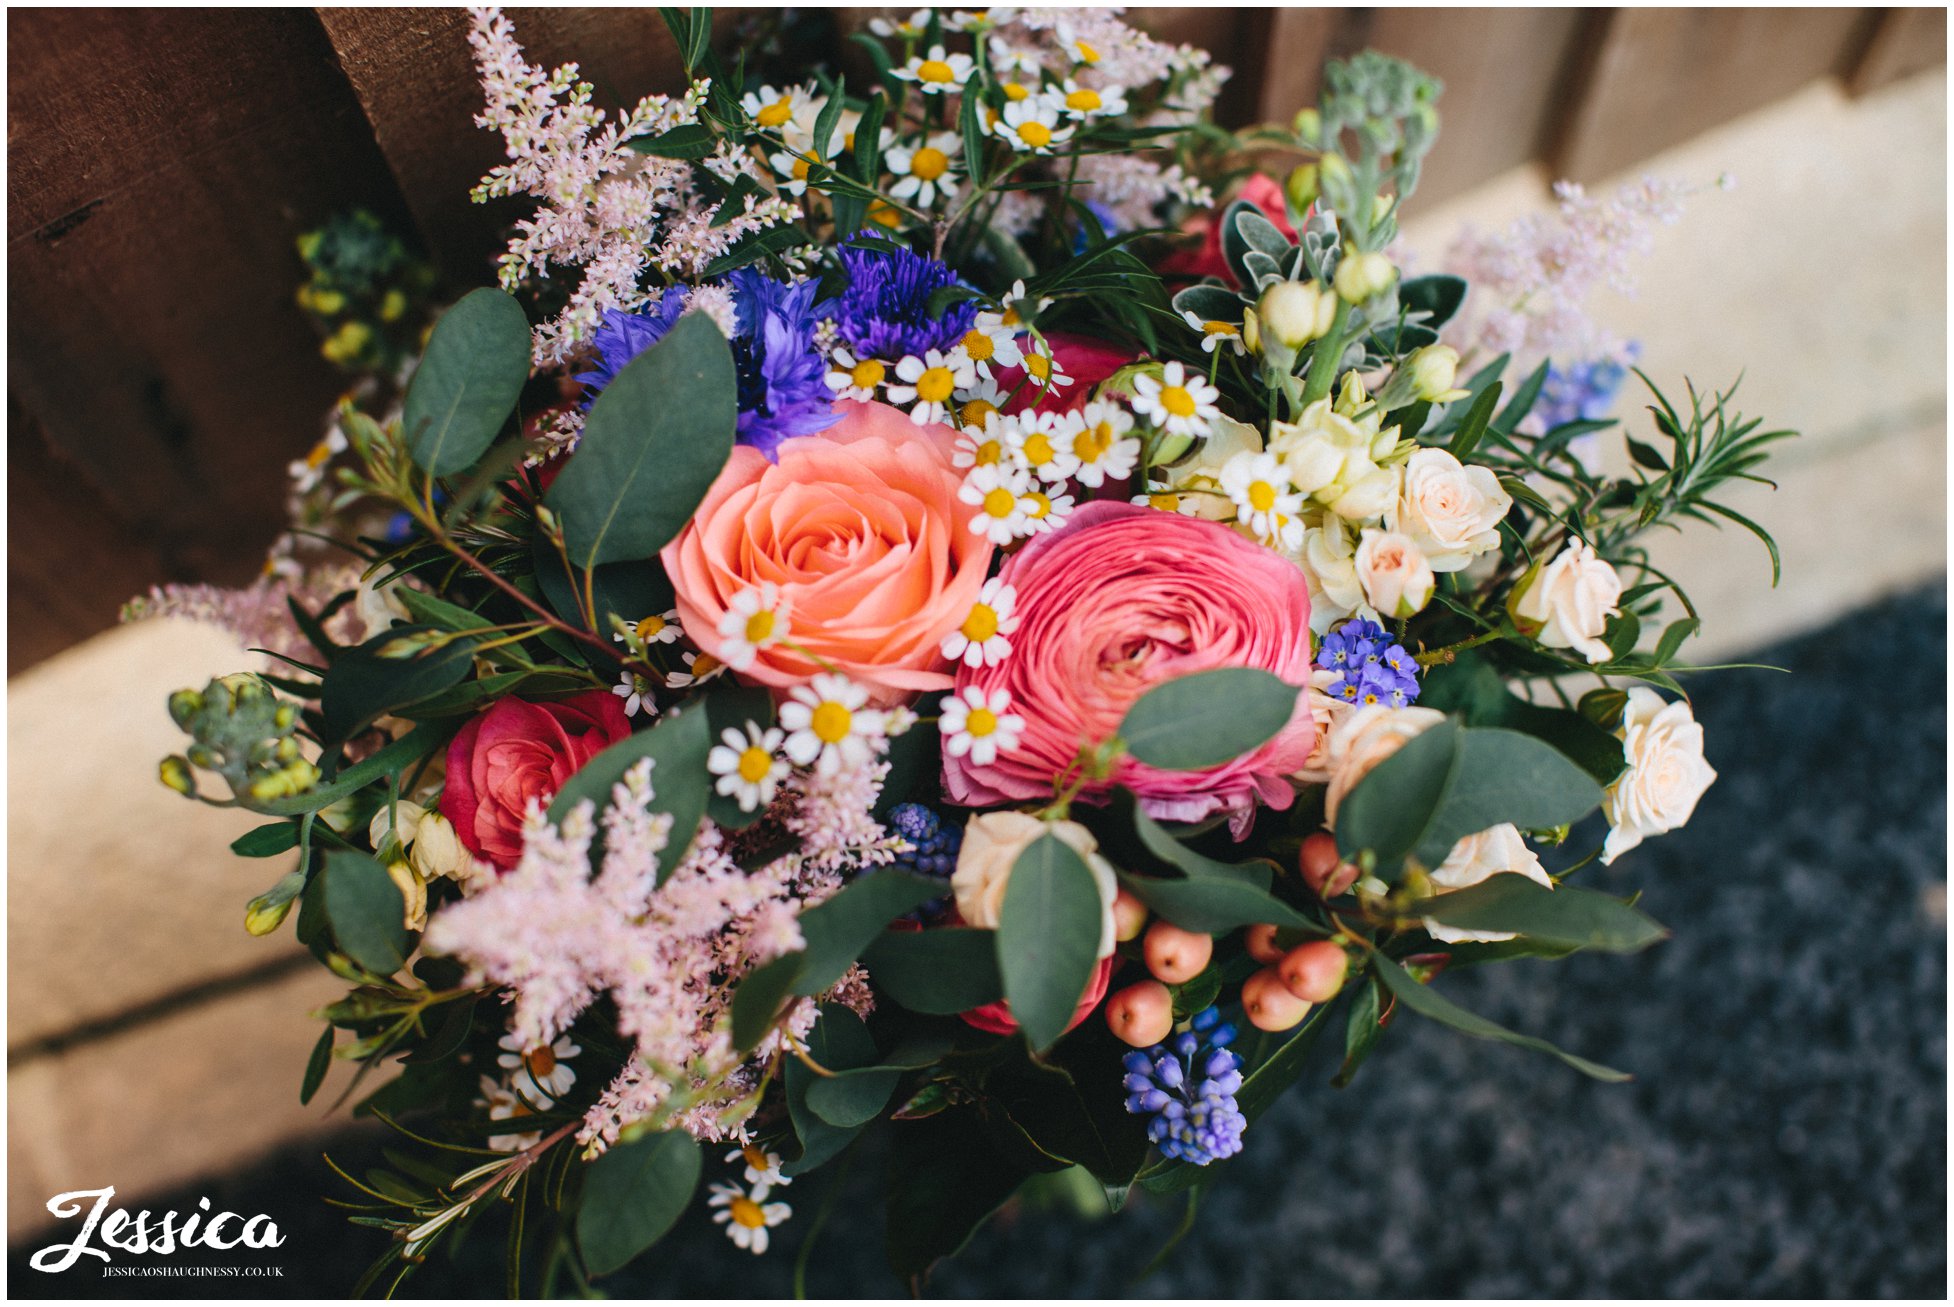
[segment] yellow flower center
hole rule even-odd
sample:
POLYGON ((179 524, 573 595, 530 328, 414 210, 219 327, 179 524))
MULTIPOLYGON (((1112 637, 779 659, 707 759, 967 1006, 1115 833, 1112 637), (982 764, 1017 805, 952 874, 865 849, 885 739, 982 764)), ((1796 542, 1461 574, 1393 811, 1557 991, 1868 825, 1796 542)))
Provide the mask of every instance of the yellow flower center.
POLYGON ((1248 498, 1251 508, 1258 512, 1267 512, 1273 508, 1277 498, 1276 491, 1266 482, 1256 481, 1248 488, 1248 498))
POLYGON ((1066 94, 1065 103, 1068 108, 1077 111, 1096 111, 1102 108, 1103 102, 1100 96, 1096 91, 1084 87, 1066 94))
POLYGON ((900 211, 886 202, 878 200, 872 203, 868 213, 869 220, 884 226, 885 228, 894 229, 900 225, 901 221, 900 211))
POLYGON ((1048 515, 1051 508, 1051 502, 1048 496, 1040 491, 1033 490, 1027 493, 1027 498, 1031 500, 1031 505, 1027 512, 1034 519, 1041 519, 1048 515))
POLYGON ((1024 454, 1027 461, 1032 467, 1039 467, 1051 462, 1055 455, 1055 451, 1047 435, 1042 432, 1033 432, 1024 442, 1024 454))
POLYGON ((1149 493, 1149 505, 1160 511, 1174 512, 1178 511, 1180 500, 1178 494, 1167 492, 1149 493))
POLYGON ((742 1148, 741 1155, 746 1164, 756 1170, 764 1171, 768 1169, 768 1160, 765 1151, 755 1144, 748 1144, 742 1148))
POLYGON ((1006 306, 1000 316, 1001 325, 1014 328, 1020 324, 1021 318, 1014 304, 1006 306))
POLYGON ((754 613, 748 618, 745 628, 745 638, 747 642, 756 646, 772 637, 775 626, 775 613, 763 610, 754 613))
POLYGON ((557 1062, 553 1047, 549 1046, 541 1046, 528 1052, 524 1056, 525 1065, 531 1075, 538 1079, 546 1078, 554 1072, 557 1062))
POLYGON ((1007 489, 999 486, 986 493, 982 505, 985 513, 994 518, 1000 519, 1009 518, 1017 506, 1017 498, 1007 489))
POLYGON ((915 384, 919 399, 929 403, 941 403, 949 399, 954 388, 954 376, 948 368, 932 367, 924 371, 915 384))
POLYGON ((753 1229, 757 1229, 766 1226, 766 1219, 760 1206, 745 1195, 733 1197, 729 1205, 732 1220, 742 1226, 753 1229))
POLYGON ((981 362, 990 360, 994 356, 995 346, 990 337, 980 330, 973 329, 966 334, 961 343, 966 352, 973 361, 981 362))
POLYGON ((648 642, 663 632, 667 625, 666 619, 661 616, 650 616, 637 623, 635 632, 641 642, 648 642))
POLYGON ((1048 379, 1051 372, 1051 361, 1048 357, 1034 353, 1026 356, 1025 365, 1027 372, 1041 381, 1048 379))
POLYGON ((1006 82, 1000 86, 1009 101, 1021 101, 1028 98, 1031 93, 1029 88, 1017 82, 1006 82))
POLYGON ((792 170, 792 175, 795 180, 806 180, 809 173, 809 160, 804 156, 796 158, 792 170))
POLYGON ((1208 320, 1203 323, 1204 334, 1212 336, 1239 336, 1241 330, 1236 325, 1213 320, 1208 320))
POLYGON ((1184 386, 1167 386, 1160 392, 1160 402, 1167 412, 1177 417, 1189 417, 1195 414, 1197 406, 1193 396, 1184 386))
POLYGON ((847 737, 852 725, 852 712, 843 704, 833 701, 824 701, 816 707, 811 717, 810 725, 817 738, 828 744, 838 743, 847 737))
POLYGON ((944 152, 932 147, 925 146, 915 152, 912 158, 910 170, 911 174, 925 181, 934 181, 939 178, 949 169, 949 158, 944 152))
POLYGON ((333 451, 327 443, 321 442, 313 447, 305 458, 305 464, 309 469, 318 469, 332 457, 333 451))
POLYGON ((716 671, 720 665, 719 661, 710 654, 701 653, 696 656, 691 666, 691 672, 695 679, 702 679, 716 671))
MULTIPOLYGON (((961 420, 965 425, 983 427, 989 417, 997 412, 996 406, 982 399, 969 399, 960 408, 961 420)), ((988 459, 982 458, 980 453, 980 462, 996 462, 995 455, 988 459)), ((987 446, 995 448, 995 442, 986 442, 987 446)))
POLYGON ((1100 58, 1099 52, 1087 42, 1080 40, 1075 43, 1075 47, 1081 62, 1089 64, 1097 63, 1100 58))
POLYGON ((878 360, 867 359, 857 362, 849 373, 852 383, 857 387, 864 389, 871 389, 882 384, 886 376, 886 365, 878 360))
POLYGON ((1052 129, 1040 121, 1032 120, 1020 124, 1016 130, 1021 141, 1035 149, 1049 145, 1053 137, 1052 129))
MULTIPOLYGON (((766 750, 756 746, 752 746, 742 751, 738 761, 738 773, 743 780, 749 783, 757 783, 763 780, 770 772, 773 760, 771 754, 766 750)), ((762 1162, 754 1162, 754 1166, 764 1169, 762 1162)), ((753 1161, 749 1155, 748 1160, 753 1161)))
POLYGON ((954 81, 954 71, 948 62, 939 60, 926 60, 918 67, 918 76, 922 81, 940 84, 946 84, 954 81))
POLYGON ((792 116, 791 96, 784 96, 776 101, 761 108, 756 117, 756 123, 763 128, 776 128, 788 122, 792 116))
POLYGON ((982 643, 998 633, 999 619, 995 610, 988 605, 980 603, 974 606, 961 628, 961 633, 971 642, 982 643))
POLYGON ((997 715, 987 707, 979 707, 971 710, 967 715, 966 724, 967 733, 976 737, 988 736, 996 731, 998 723, 997 715))
MULTIPOLYGON (((1001 460, 1002 450, 1000 442, 996 440, 985 440, 976 447, 975 460, 977 466, 995 465, 1001 460)), ((972 401, 973 405, 983 401, 972 401)), ((966 406, 966 412, 970 411, 966 406)))
POLYGON ((1106 453, 1112 445, 1114 439, 1111 424, 1102 422, 1094 426, 1083 429, 1075 435, 1073 442, 1073 453, 1083 463, 1090 464, 1106 453))

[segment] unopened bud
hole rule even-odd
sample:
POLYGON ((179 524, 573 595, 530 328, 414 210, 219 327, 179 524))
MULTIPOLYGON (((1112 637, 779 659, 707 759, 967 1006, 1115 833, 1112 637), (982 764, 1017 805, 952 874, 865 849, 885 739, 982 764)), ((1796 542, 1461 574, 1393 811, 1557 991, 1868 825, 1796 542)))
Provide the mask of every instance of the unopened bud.
POLYGON ((1285 193, 1290 204, 1299 214, 1307 211, 1319 195, 1320 187, 1317 167, 1312 164, 1303 164, 1292 170, 1285 181, 1285 193))
POLYGON ((270 901, 270 895, 261 895, 247 903, 245 918, 245 927, 252 936, 266 936, 277 930, 291 910, 293 900, 289 898, 278 902, 270 901))
POLYGON ((1338 305, 1335 297, 1321 292, 1313 282, 1283 281, 1270 285, 1261 298, 1257 310, 1261 328, 1270 337, 1289 350, 1296 350, 1329 332, 1334 325, 1338 305))
POLYGON ((1292 130, 1298 141, 1306 146, 1314 146, 1318 142, 1322 129, 1321 113, 1315 108, 1304 108, 1296 114, 1292 124, 1292 130))
POLYGON ((462 844, 452 823, 439 812, 428 811, 420 817, 413 831, 411 861, 416 870, 425 878, 430 880, 442 877, 463 879, 469 862, 469 854, 462 844))
POLYGON ((398 800, 390 806, 384 805, 376 811, 369 823, 368 833, 370 846, 378 853, 384 843, 390 835, 398 847, 404 850, 414 841, 417 827, 427 812, 421 805, 407 800, 398 800))
POLYGON ((188 761, 183 756, 171 755, 163 759, 159 765, 159 778, 164 785, 177 792, 186 796, 195 795, 195 785, 188 761))
POLYGON ((1412 354, 1403 366, 1408 370, 1414 392, 1419 399, 1433 403, 1447 402, 1463 397, 1467 392, 1455 389, 1459 356, 1456 350, 1447 345, 1435 344, 1421 348, 1412 354))
POLYGON ((426 882, 419 873, 409 863, 396 861, 388 864, 387 873, 401 893, 403 900, 403 924, 408 931, 419 931, 425 927, 427 899, 426 882))
POLYGON ((168 709, 173 720, 180 729, 189 729, 190 720, 204 708, 203 694, 191 689, 182 689, 169 696, 168 709))
POLYGON ((1335 275, 1336 293, 1349 303, 1358 304, 1382 294, 1391 287, 1396 278, 1396 269, 1389 259, 1382 253, 1351 251, 1342 260, 1335 275))

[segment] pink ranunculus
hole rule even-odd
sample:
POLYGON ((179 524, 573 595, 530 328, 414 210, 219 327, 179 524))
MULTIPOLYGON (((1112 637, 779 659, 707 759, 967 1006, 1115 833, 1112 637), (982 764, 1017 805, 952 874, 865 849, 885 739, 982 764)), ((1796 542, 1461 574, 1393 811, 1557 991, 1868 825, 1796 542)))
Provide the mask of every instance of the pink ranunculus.
POLYGON ((522 855, 522 824, 530 798, 547 800, 594 755, 631 734, 621 699, 606 690, 590 690, 556 702, 534 703, 513 697, 505 698, 468 721, 450 744, 440 809, 468 851, 503 871, 513 867, 522 855))
MULTIPOLYGON (((1221 524, 1125 503, 1098 501, 1084 506, 1060 531, 1033 539, 999 573, 1016 591, 1017 628, 1012 653, 1003 663, 959 671, 956 688, 1006 689, 1025 726, 1017 746, 981 766, 966 757, 944 759, 945 794, 958 804, 985 806, 1047 799, 1081 747, 1113 737, 1132 702, 1158 682, 1218 667, 1262 668, 1301 688, 1307 683, 1311 659, 1308 586, 1296 565, 1221 524)), ((1133 790, 1150 816, 1191 823, 1225 811, 1238 838, 1245 834, 1257 804, 1286 809, 1295 796, 1288 778, 1307 762, 1316 735, 1306 696, 1299 692, 1295 715, 1278 736, 1240 759, 1201 772, 1164 772, 1127 757, 1118 763, 1111 782, 1087 786, 1081 799, 1103 801, 1113 783, 1133 790)))
MULTIPOLYGON (((1092 390, 1121 368, 1137 360, 1132 353, 1086 336, 1060 332, 1045 336, 1062 375, 1072 377, 1072 382, 1061 389, 1045 391, 1035 383, 1026 385, 1005 409, 1009 414, 1027 410, 1057 413, 1076 411, 1089 401, 1092 390)), ((1026 375, 1023 367, 1001 368, 997 375, 998 384, 1007 393, 1026 375)), ((1030 350, 1034 343, 1028 337, 1023 343, 1024 349, 1030 350)))
POLYGON ((774 688, 804 683, 829 664, 866 687, 882 707, 953 684, 940 644, 967 618, 988 571, 994 546, 967 528, 968 509, 957 498, 963 475, 953 464, 954 433, 945 425, 916 425, 903 412, 883 404, 842 401, 840 421, 817 435, 786 440, 773 463, 751 447, 738 447, 684 530, 660 555, 676 589, 678 613, 688 637, 717 656, 720 620, 740 592, 772 582, 788 611, 789 641, 762 648, 743 676, 774 688))
MULTIPOLYGON (((1164 277, 1194 281, 1211 276, 1234 282, 1222 250, 1220 219, 1228 206, 1224 205, 1191 224, 1189 230, 1205 236, 1199 251, 1181 251, 1163 260, 1157 270, 1164 277)), ((1265 174, 1257 173, 1250 176, 1236 198, 1253 204, 1293 243, 1298 236, 1289 219, 1283 186, 1265 174)))

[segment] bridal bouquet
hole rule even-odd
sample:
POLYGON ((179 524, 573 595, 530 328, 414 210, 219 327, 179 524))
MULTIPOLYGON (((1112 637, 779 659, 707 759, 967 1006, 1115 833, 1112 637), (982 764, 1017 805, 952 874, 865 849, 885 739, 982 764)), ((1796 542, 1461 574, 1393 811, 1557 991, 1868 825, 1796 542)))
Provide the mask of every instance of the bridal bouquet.
POLYGON ((506 159, 477 190, 514 224, 497 286, 472 289, 417 333, 428 277, 368 223, 342 224, 305 244, 328 358, 368 372, 295 475, 295 528, 251 590, 160 592, 138 610, 213 614, 246 631, 272 661, 169 701, 191 743, 161 766, 172 789, 266 818, 234 850, 290 866, 245 912, 254 934, 283 926, 351 988, 328 1008, 301 1094, 352 1062, 354 1107, 401 1132, 389 1168, 351 1177, 341 1201, 387 1240, 364 1285, 388 1286, 495 1210, 508 1213, 511 1287, 589 1282, 625 1267, 698 1202, 739 1248, 761 1254, 851 1157, 886 1167, 887 1251, 898 1274, 919 1277, 1035 1175, 1066 1171, 1122 1203, 1206 1184, 1326 1041, 1342 1086, 1407 1012, 1614 1080, 1622 1073, 1470 1013, 1445 996, 1445 971, 1515 958, 1645 948, 1664 928, 1581 873, 1685 822, 1713 777, 1680 675, 1698 615, 1640 543, 1656 527, 1721 519, 1769 536, 1715 498, 1780 439, 1718 393, 1653 398, 1615 472, 1594 448, 1632 352, 1581 312, 1680 194, 1651 182, 1604 201, 1564 187, 1558 215, 1462 243, 1450 270, 1414 275, 1397 226, 1438 130, 1435 81, 1374 53, 1328 67, 1322 99, 1287 125, 1231 134, 1207 114, 1227 71, 1098 11, 991 10, 877 20, 855 38, 856 72, 765 85, 713 52, 709 12, 665 10, 690 89, 607 115, 575 69, 531 66, 502 14, 478 10, 469 37, 506 159))

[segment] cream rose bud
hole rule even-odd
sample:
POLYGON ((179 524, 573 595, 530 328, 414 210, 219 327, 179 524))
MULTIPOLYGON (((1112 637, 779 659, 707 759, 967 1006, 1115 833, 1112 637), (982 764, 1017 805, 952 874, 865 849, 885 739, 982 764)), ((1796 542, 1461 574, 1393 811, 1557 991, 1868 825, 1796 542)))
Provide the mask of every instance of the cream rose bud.
MULTIPOLYGON (((1517 828, 1508 822, 1459 840, 1439 867, 1428 873, 1433 886, 1440 891, 1456 891, 1474 886, 1497 874, 1519 873, 1551 889, 1554 883, 1517 828)), ((1426 918, 1423 926, 1432 937, 1443 942, 1495 942, 1515 938, 1512 932, 1479 931, 1450 927, 1426 918)))
POLYGON ((421 805, 403 799, 397 801, 390 807, 384 803, 369 822, 369 841, 373 849, 378 851, 389 829, 389 821, 398 845, 404 850, 414 840, 417 827, 427 812, 421 805))
POLYGON ((1436 583, 1432 568, 1415 542, 1400 532, 1367 529, 1362 534, 1355 556, 1356 571, 1367 601, 1383 616, 1400 618, 1412 616, 1430 602, 1436 583))
POLYGON ((1257 310, 1261 331, 1293 351, 1328 333, 1333 325, 1338 306, 1335 295, 1320 291, 1313 282, 1281 281, 1269 286, 1260 299, 1257 310))
POLYGON ((415 869, 429 880, 449 876, 459 881, 467 879, 471 859, 451 822, 439 812, 427 812, 419 819, 414 828, 410 859, 415 869))
POLYGON ((1498 525, 1514 505, 1491 468, 1464 464, 1445 449, 1425 448, 1413 454, 1405 465, 1399 496, 1385 516, 1388 527, 1411 537, 1435 572, 1461 571, 1475 556, 1498 548, 1498 525))
POLYGON ((1420 348, 1404 364, 1416 398, 1429 402, 1448 402, 1464 396, 1467 392, 1454 389, 1460 355, 1450 346, 1436 344, 1420 348))
POLYGON ((1328 775, 1325 803, 1327 823, 1334 829, 1337 810, 1344 797, 1372 770, 1411 739, 1445 720, 1444 714, 1434 709, 1416 707, 1398 708, 1374 705, 1359 708, 1334 723, 1329 730, 1324 762, 1328 775))
POLYGON ((1638 686, 1629 690, 1621 728, 1627 769, 1605 793, 1604 811, 1611 828, 1600 860, 1606 865, 1647 838, 1682 827, 1717 774, 1704 758, 1704 734, 1686 699, 1668 702, 1652 690, 1638 686))
POLYGON ((1006 811, 978 814, 968 822, 951 882, 958 913, 970 927, 997 929, 1012 870, 1019 856, 1040 837, 1049 833, 1077 851, 1096 881, 1102 900, 1102 930, 1097 956, 1103 958, 1112 954, 1117 940, 1114 904, 1119 891, 1114 869, 1097 851, 1096 838, 1083 826, 1071 821, 1045 822, 1024 812, 1006 811))
POLYGON ((1597 557, 1591 546, 1576 539, 1519 585, 1508 601, 1508 610, 1519 629, 1549 648, 1573 648, 1594 665, 1608 661, 1612 654, 1601 638, 1609 618, 1617 614, 1623 584, 1612 565, 1597 557))

